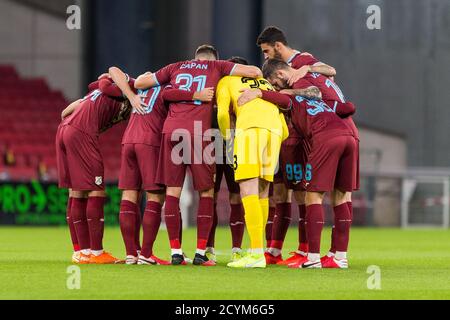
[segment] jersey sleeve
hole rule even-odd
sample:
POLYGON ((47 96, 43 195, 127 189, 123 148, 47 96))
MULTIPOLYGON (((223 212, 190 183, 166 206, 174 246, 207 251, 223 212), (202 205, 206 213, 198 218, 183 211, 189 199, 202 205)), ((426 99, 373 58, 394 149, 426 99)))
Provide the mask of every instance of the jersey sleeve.
POLYGON ((216 92, 216 101, 218 109, 217 117, 219 129, 223 138, 227 140, 231 138, 229 134, 231 125, 230 122, 230 118, 229 109, 231 101, 231 96, 229 90, 227 78, 223 78, 225 79, 220 80, 216 92))
POLYGON ((352 115, 356 112, 356 108, 353 103, 349 102, 344 103, 337 101, 335 101, 333 108, 338 116, 342 118, 344 118, 348 117, 352 115))
POLYGON ((159 85, 163 85, 169 83, 171 79, 172 72, 176 65, 176 62, 175 64, 171 64, 159 70, 155 73, 154 72, 153 76, 158 86, 159 85))
POLYGON ((306 65, 313 65, 319 62, 314 56, 307 54, 301 54, 292 62, 292 66, 294 69, 298 69, 306 65))
POLYGON ((99 89, 99 80, 95 81, 89 84, 88 87, 88 92, 89 92, 99 89))
POLYGON ((290 96, 288 95, 273 91, 266 91, 262 90, 262 99, 272 103, 278 106, 280 106, 284 108, 291 108, 293 104, 290 96))
POLYGON ((114 83, 108 79, 103 79, 99 81, 99 89, 106 95, 112 97, 121 97, 124 95, 123 94, 119 87, 114 83))
POLYGON ((215 61, 222 76, 225 76, 232 75, 232 73, 236 65, 237 64, 227 61, 222 60, 219 60, 215 61))
POLYGON ((134 93, 137 93, 138 90, 135 87, 135 79, 130 77, 127 74, 128 83, 131 89, 134 93))
POLYGON ((170 102, 191 101, 192 101, 193 97, 193 92, 185 90, 178 89, 174 89, 174 88, 167 86, 163 91, 162 96, 165 101, 170 102))

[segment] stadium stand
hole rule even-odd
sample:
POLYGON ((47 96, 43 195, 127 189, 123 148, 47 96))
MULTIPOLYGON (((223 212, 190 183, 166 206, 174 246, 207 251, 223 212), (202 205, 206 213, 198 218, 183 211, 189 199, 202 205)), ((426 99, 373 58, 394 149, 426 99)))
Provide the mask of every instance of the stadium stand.
MULTIPOLYGON (((0 180, 7 180, 26 181, 32 179, 40 179, 46 181, 56 181, 55 133, 60 120, 60 113, 69 103, 60 91, 51 90, 44 78, 22 79, 17 73, 14 67, 6 65, 0 65, 0 167, 0 180)), ((105 180, 110 181, 117 180, 120 166, 120 140, 126 124, 121 124, 106 132, 101 138, 102 152, 105 159, 105 180)))

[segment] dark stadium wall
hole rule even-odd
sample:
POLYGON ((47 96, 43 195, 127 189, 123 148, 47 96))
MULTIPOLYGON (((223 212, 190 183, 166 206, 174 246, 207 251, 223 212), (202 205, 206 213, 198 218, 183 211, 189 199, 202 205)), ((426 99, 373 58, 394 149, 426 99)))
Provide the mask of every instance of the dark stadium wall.
POLYGON ((450 0, 413 1, 409 0, 384 1, 376 0, 323 0, 319 1, 295 0, 264 0, 264 25, 276 25, 285 30, 292 46, 304 51, 310 51, 323 61, 336 67, 337 71, 337 81, 348 98, 357 103, 358 108, 356 118, 358 122, 383 130, 398 132, 406 136, 408 145, 408 164, 412 166, 429 166, 450 167, 450 148, 448 134, 450 123, 450 91, 448 87, 450 80, 450 0), (365 24, 369 16, 366 12, 368 5, 378 4, 381 9, 381 30, 369 30, 365 24))
POLYGON ((232 56, 241 56, 247 59, 252 64, 260 65, 260 51, 256 44, 256 39, 261 30, 262 12, 262 1, 258 0, 250 0, 246 1, 232 0, 225 1, 219 0, 214 0, 213 15, 214 15, 213 24, 213 42, 217 47, 220 53, 222 59, 226 59, 232 56))
POLYGON ((86 82, 96 78, 100 74, 107 71, 108 67, 113 65, 121 67, 133 76, 136 76, 146 70, 150 70, 152 55, 151 55, 153 32, 152 18, 153 8, 153 1, 137 0, 124 2, 119 0, 97 0, 87 2, 88 8, 87 37, 85 46, 87 63, 86 68, 86 82))
POLYGON ((196 47, 201 44, 211 42, 212 3, 208 0, 193 0, 189 1, 175 0, 171 1, 139 0, 127 2, 120 0, 98 0, 89 2, 88 11, 88 31, 86 38, 87 63, 85 84, 112 64, 123 68, 132 75, 137 75, 148 70, 155 71, 163 66, 173 62, 192 58, 196 47))

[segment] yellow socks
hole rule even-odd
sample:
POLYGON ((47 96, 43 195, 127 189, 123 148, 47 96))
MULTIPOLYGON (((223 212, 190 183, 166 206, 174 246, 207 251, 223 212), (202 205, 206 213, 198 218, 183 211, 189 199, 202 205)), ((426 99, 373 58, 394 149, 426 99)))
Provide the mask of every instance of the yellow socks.
POLYGON ((242 200, 245 212, 245 219, 246 225, 250 239, 250 246, 252 250, 257 249, 263 249, 263 235, 264 223, 263 212, 260 201, 258 195, 251 195, 246 197, 242 198, 242 200))
MULTIPOLYGON (((263 218, 263 228, 265 228, 268 221, 269 211, 269 198, 265 198, 263 199, 259 199, 260 205, 262 210, 263 218)), ((264 235, 265 237, 265 234, 264 235)))

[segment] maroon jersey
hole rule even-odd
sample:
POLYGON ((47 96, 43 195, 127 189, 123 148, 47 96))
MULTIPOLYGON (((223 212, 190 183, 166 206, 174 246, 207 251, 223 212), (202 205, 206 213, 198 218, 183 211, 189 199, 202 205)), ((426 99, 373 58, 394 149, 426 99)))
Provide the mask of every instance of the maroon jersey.
POLYGON ((161 146, 162 130, 167 114, 167 109, 162 96, 162 92, 165 88, 161 86, 157 86, 146 90, 139 90, 138 94, 143 97, 143 102, 145 106, 146 115, 142 115, 133 110, 127 127, 123 135, 122 144, 144 144, 152 146, 161 146))
POLYGON ((288 59, 287 64, 288 64, 295 69, 298 69, 306 65, 314 65, 315 63, 319 62, 314 56, 306 54, 302 54, 298 51, 297 51, 288 59))
MULTIPOLYGON (((308 100, 300 96, 293 97, 275 92, 262 91, 263 99, 271 102, 280 106, 291 107, 291 112, 292 122, 295 128, 300 130, 305 138, 311 142, 314 139, 323 138, 325 139, 339 135, 353 135, 351 130, 335 112, 336 110, 331 108, 325 103, 322 101, 308 100)), ((349 107, 352 110, 346 112, 350 114, 354 112, 354 108, 353 104, 341 104, 336 107, 341 107, 345 109, 349 107)))
MULTIPOLYGON (((189 61, 178 62, 167 66, 156 72, 154 76, 158 84, 170 84, 173 88, 188 91, 199 91, 208 87, 216 87, 219 80, 223 77, 231 74, 235 65, 234 63, 219 60, 215 61, 206 61, 193 60, 189 61)), ((178 128, 186 129, 192 134, 203 134, 205 130, 210 129, 214 102, 189 101, 170 103, 168 115, 163 128, 163 133, 171 133, 178 128), (198 121, 202 123, 202 132, 194 132, 194 121, 198 121)))
POLYGON ((303 89, 307 88, 311 86, 315 86, 321 91, 322 95, 322 100, 324 101, 332 107, 335 101, 345 103, 345 98, 342 92, 336 83, 327 77, 321 74, 317 73, 307 73, 305 77, 297 81, 293 86, 294 89, 303 89))
POLYGON ((93 136, 97 136, 115 124, 129 117, 131 110, 131 105, 124 103, 125 99, 122 97, 112 97, 107 95, 98 89, 96 89, 88 94, 82 101, 81 104, 73 114, 69 118, 67 124, 77 128, 82 131, 93 136))
MULTIPOLYGON (((319 62, 316 58, 311 55, 305 54, 301 54, 301 52, 297 51, 287 60, 287 64, 288 64, 295 69, 298 69, 306 65, 313 65, 318 62, 319 62)), ((288 125, 289 131, 289 138, 296 139, 302 138, 301 137, 297 130, 293 130, 292 128, 293 127, 288 125)))
MULTIPOLYGON (((297 81, 293 86, 294 89, 303 89, 312 86, 318 87, 322 94, 322 99, 329 107, 334 108, 337 102, 346 103, 345 98, 341 90, 337 84, 326 76, 316 73, 308 73, 305 77, 297 81)), ((355 124, 351 117, 347 117, 349 118, 344 119, 345 123, 349 126, 352 131, 355 138, 359 139, 359 134, 355 124)))

